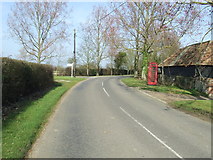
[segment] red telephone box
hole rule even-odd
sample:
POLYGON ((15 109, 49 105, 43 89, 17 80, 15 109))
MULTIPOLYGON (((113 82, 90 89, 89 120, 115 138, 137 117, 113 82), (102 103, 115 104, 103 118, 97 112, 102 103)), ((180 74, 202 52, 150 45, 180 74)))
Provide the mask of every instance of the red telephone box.
POLYGON ((150 62, 148 68, 148 76, 147 81, 148 79, 148 85, 157 85, 157 78, 158 66, 156 62, 150 62))

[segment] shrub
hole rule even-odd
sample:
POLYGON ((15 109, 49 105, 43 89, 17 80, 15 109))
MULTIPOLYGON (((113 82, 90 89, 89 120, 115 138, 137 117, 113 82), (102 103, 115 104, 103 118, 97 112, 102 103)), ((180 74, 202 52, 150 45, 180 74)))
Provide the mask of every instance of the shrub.
POLYGON ((29 95, 36 92, 44 90, 52 85, 53 85, 53 70, 52 66, 48 65, 32 63, 24 61, 11 59, 9 58, 2 58, 2 67, 2 81, 3 85, 2 90, 2 105, 4 106, 17 101, 22 97, 29 95))
MULTIPOLYGON (((79 67, 77 68, 76 69, 76 76, 87 76, 87 70, 88 69, 79 67)), ((128 71, 123 69, 117 70, 113 69, 113 75, 127 75, 128 71)), ((100 77, 102 75, 111 75, 111 71, 110 68, 105 69, 101 68, 103 69, 100 69, 100 74, 99 72, 100 77)), ((89 71, 89 75, 92 76, 96 76, 97 70, 98 69, 91 68, 89 71)), ((66 69, 65 67, 65 74, 66 76, 70 76, 71 74, 71 67, 67 67, 66 69)))

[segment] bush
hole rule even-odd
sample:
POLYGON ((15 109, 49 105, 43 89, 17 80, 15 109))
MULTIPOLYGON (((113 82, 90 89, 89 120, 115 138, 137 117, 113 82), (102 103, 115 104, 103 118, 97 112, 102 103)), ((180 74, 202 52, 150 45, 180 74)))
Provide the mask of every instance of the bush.
MULTIPOLYGON (((78 67, 80 68, 76 68, 76 76, 87 76, 87 69, 85 68, 78 67)), ((113 69, 113 75, 127 75, 128 71, 123 69, 117 70, 113 69)), ((108 69, 100 69, 100 73, 99 74, 100 76, 105 75, 111 75, 111 71, 110 68, 106 68, 108 69)), ((98 70, 93 68, 89 70, 89 76, 96 76, 97 71, 98 70)), ((71 67, 67 67, 66 69, 65 67, 65 76, 70 76, 71 74, 71 67)))
POLYGON ((39 91, 42 91, 49 87, 53 85, 53 70, 52 66, 48 65, 32 63, 24 61, 16 60, 8 58, 2 58, 2 67, 2 81, 3 85, 2 90, 2 105, 4 106, 17 101, 21 98, 23 97, 39 91))
MULTIPOLYGON (((76 68, 76 76, 87 76, 87 72, 86 68, 76 68)), ((65 70, 65 76, 70 76, 71 74, 71 67, 66 67, 65 70)), ((96 74, 96 69, 90 69, 89 72, 90 77, 91 76, 95 76, 96 74)))

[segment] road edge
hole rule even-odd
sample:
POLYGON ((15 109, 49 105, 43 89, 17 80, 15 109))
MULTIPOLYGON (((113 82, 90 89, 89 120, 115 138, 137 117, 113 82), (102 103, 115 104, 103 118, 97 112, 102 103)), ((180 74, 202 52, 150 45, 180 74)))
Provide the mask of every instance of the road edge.
POLYGON ((120 78, 120 82, 127 87, 139 92, 145 95, 153 98, 161 102, 162 103, 163 103, 172 109, 182 112, 193 117, 195 117, 199 119, 204 121, 209 122, 211 123, 213 120, 211 118, 207 117, 204 115, 202 115, 192 112, 179 108, 176 107, 167 102, 160 99, 147 93, 142 90, 139 89, 139 87, 130 87, 126 85, 126 84, 121 81, 121 80, 120 78))
POLYGON ((121 83, 127 87, 132 89, 136 91, 140 91, 139 92, 144 94, 145 95, 155 99, 167 105, 169 105, 167 102, 160 99, 145 92, 141 90, 137 87, 131 87, 127 86, 124 82, 122 82, 120 78, 120 83, 121 83))
POLYGON ((84 80, 83 80, 79 82, 69 89, 63 94, 59 100, 55 105, 53 108, 53 109, 50 114, 50 115, 47 119, 45 123, 40 130, 40 131, 37 136, 35 141, 34 142, 31 146, 31 147, 26 154, 24 158, 28 159, 31 158, 32 158, 31 155, 33 150, 36 145, 37 145, 38 141, 44 132, 49 123, 54 117, 57 111, 65 98, 70 94, 71 94, 72 90, 79 86, 82 83, 90 79, 86 79, 84 80))

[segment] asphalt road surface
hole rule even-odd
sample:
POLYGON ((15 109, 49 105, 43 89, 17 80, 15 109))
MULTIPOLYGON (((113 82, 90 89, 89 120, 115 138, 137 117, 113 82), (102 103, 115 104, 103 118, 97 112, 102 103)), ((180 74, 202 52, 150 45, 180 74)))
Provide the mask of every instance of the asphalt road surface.
POLYGON ((98 78, 91 78, 81 83, 72 89, 57 108, 54 114, 50 119, 48 124, 38 140, 37 140, 28 157, 35 158, 211 158, 211 123, 202 120, 171 108, 161 102, 134 89, 129 88, 120 82, 120 77, 100 77, 98 78))

